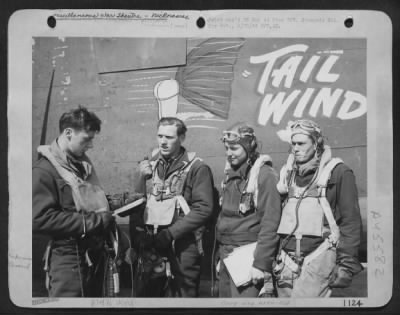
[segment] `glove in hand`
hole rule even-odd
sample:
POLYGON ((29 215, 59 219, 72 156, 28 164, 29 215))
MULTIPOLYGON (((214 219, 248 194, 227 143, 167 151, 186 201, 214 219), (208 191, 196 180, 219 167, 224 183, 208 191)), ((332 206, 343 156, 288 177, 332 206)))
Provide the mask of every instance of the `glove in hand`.
POLYGON ((113 211, 123 206, 123 198, 122 194, 114 194, 112 195, 106 195, 107 200, 109 205, 110 210, 113 211))
POLYGON ((345 288, 350 286, 352 281, 352 273, 345 267, 339 266, 341 265, 336 265, 333 271, 329 280, 329 286, 332 288, 345 288))
POLYGON ((347 268, 340 266, 336 265, 329 280, 329 286, 332 288, 346 288, 350 286, 353 277, 351 273, 347 268))
POLYGON ((134 248, 137 250, 144 249, 148 249, 153 248, 154 244, 153 246, 154 241, 153 236, 149 234, 144 231, 140 232, 138 232, 134 234, 133 239, 134 248))
POLYGON ((161 231, 155 236, 154 246, 157 251, 161 254, 166 255, 168 252, 168 250, 171 246, 171 244, 173 240, 172 236, 168 229, 165 229, 161 231))
POLYGON ((253 285, 255 285, 263 281, 264 277, 264 272, 261 270, 255 267, 252 267, 251 272, 251 276, 253 285))
POLYGON ((150 162, 147 157, 145 159, 140 162, 139 163, 139 172, 142 177, 146 179, 147 179, 151 178, 152 174, 152 170, 150 162))
POLYGON ((338 249, 337 254, 336 265, 331 274, 329 282, 329 286, 332 288, 345 288, 351 285, 352 281, 352 277, 364 269, 359 262, 357 258, 347 253, 342 250, 338 249))
POLYGON ((139 193, 136 192, 132 193, 126 193, 124 196, 124 205, 131 203, 135 201, 144 197, 145 197, 143 193, 139 193))
POLYGON ((99 213, 99 214, 101 217, 101 218, 103 225, 103 229, 106 230, 112 226, 114 224, 115 220, 114 216, 112 216, 112 212, 110 211, 104 211, 99 213))

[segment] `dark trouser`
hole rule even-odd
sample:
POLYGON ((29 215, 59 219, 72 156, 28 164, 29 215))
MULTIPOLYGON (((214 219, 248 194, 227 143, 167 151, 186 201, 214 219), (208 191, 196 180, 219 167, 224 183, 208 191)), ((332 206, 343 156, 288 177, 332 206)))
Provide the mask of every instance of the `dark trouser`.
POLYGON ((224 263, 223 264, 223 259, 232 251, 234 247, 230 245, 220 245, 219 252, 220 261, 219 280, 219 284, 218 288, 219 292, 219 297, 257 297, 261 289, 262 284, 255 286, 251 284, 239 287, 236 287, 232 280, 224 263))
POLYGON ((182 238, 174 241, 174 246, 168 251, 167 258, 173 278, 167 278, 165 271, 154 273, 152 264, 148 259, 149 254, 154 253, 155 259, 154 261, 158 261, 160 257, 152 246, 150 241, 146 240, 146 236, 152 238, 152 231, 144 232, 131 234, 136 244, 139 257, 136 266, 134 281, 134 296, 139 297, 198 297, 200 279, 202 255, 200 255, 195 238, 194 233, 188 233, 182 238))
MULTIPOLYGON (((85 252, 78 249, 76 243, 60 246, 52 246, 49 268, 49 297, 102 297, 103 269, 102 265, 94 264, 90 269, 85 260, 85 252)), ((102 261, 100 255, 93 261, 94 263, 98 260, 102 261)))
POLYGON ((201 264, 202 256, 200 255, 194 235, 190 233, 190 234, 181 239, 175 241, 174 248, 174 252, 169 255, 169 260, 171 264, 171 270, 174 277, 172 283, 172 295, 178 297, 198 297, 199 286, 200 282, 201 264))

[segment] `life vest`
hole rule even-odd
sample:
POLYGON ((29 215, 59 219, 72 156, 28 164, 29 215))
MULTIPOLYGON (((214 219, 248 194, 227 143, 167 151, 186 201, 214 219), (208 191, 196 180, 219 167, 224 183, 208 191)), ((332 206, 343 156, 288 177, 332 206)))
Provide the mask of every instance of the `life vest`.
POLYGON ((82 210, 90 212, 94 211, 98 212, 103 211, 109 211, 109 205, 105 193, 101 187, 95 183, 94 183, 89 180, 84 180, 80 178, 72 172, 68 170, 60 164, 51 151, 50 152, 49 146, 41 146, 38 148, 38 152, 48 159, 49 162, 53 165, 57 172, 61 177, 71 188, 76 210, 78 211, 82 210))
MULTIPOLYGON (((40 146, 37 151, 44 156, 54 167, 60 176, 71 188, 76 211, 97 212, 102 212, 110 210, 107 198, 102 188, 96 183, 90 180, 85 180, 81 178, 61 165, 51 151, 49 146, 40 146)), ((103 282, 103 292, 107 297, 116 296, 119 292, 120 287, 119 278, 119 274, 116 263, 116 257, 120 255, 119 240, 119 230, 116 224, 113 230, 108 231, 109 249, 114 251, 114 257, 108 256, 106 263, 106 272, 108 273, 107 281, 103 282)), ((49 274, 50 268, 50 260, 53 244, 53 240, 49 240, 43 257, 44 263, 43 269, 46 273, 45 287, 48 291, 50 288, 50 278, 49 274)), ((86 265, 92 267, 93 263, 89 255, 88 250, 84 252, 86 265)), ((85 217, 82 215, 83 225, 83 232, 81 238, 86 237, 86 226, 85 217)), ((80 263, 78 259, 77 266, 78 270, 80 267, 80 263)), ((78 254, 78 243, 76 247, 78 254)), ((105 241, 103 245, 108 244, 105 241)), ((82 291, 82 295, 85 293, 82 291)))
MULTIPOLYGON (((249 211, 253 209, 257 210, 258 188, 258 179, 261 167, 268 162, 272 162, 272 161, 269 155, 263 154, 265 155, 260 155, 254 163, 250 170, 248 178, 244 189, 242 193, 241 201, 239 205, 239 213, 245 214, 249 211)), ((226 183, 227 178, 221 184, 223 190, 225 189, 226 183)), ((227 163, 225 171, 230 168, 229 164, 227 163)), ((222 196, 221 198, 220 203, 222 207, 222 196)))
POLYGON ((324 226, 323 221, 325 216, 328 222, 330 231, 329 241, 334 244, 338 243, 340 232, 333 215, 332 210, 326 196, 326 190, 328 181, 334 168, 339 164, 344 162, 339 158, 331 158, 329 147, 326 147, 320 163, 317 176, 305 191, 305 188, 299 187, 294 183, 294 171, 292 167, 294 159, 292 155, 289 156, 287 164, 283 166, 280 175, 280 180, 277 186, 278 191, 282 194, 288 194, 287 201, 283 209, 280 223, 277 233, 288 235, 294 234, 298 237, 307 236, 315 236, 322 237, 324 230, 324 226))
POLYGON ((144 214, 144 221, 146 225, 153 225, 155 232, 159 226, 167 226, 173 223, 175 215, 179 213, 180 209, 186 216, 190 211, 190 209, 182 194, 186 178, 193 164, 197 161, 201 161, 201 159, 195 156, 195 152, 188 152, 189 161, 184 166, 174 172, 165 180, 163 180, 159 177, 157 168, 159 160, 152 162, 152 167, 153 173, 150 191, 147 195, 147 202, 144 214))

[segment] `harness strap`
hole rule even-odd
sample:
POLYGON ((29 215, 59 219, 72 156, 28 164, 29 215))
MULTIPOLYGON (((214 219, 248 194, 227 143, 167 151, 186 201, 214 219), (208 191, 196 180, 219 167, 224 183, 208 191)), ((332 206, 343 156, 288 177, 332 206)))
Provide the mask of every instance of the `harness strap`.
POLYGON ((190 208, 186 200, 185 199, 182 195, 178 195, 177 194, 176 199, 180 207, 184 213, 184 215, 186 215, 190 212, 190 208))
POLYGON ((283 263, 281 264, 277 264, 274 269, 274 273, 277 274, 283 269, 284 265, 288 267, 292 272, 297 273, 299 272, 300 268, 300 266, 283 250, 282 249, 280 253, 279 260, 283 263))
POLYGON ((261 167, 266 163, 268 162, 272 162, 272 161, 269 155, 260 155, 255 162, 250 171, 248 182, 246 188, 246 192, 250 194, 253 194, 253 199, 255 207, 257 210, 258 189, 258 179, 261 167))
POLYGON ((78 199, 80 199, 80 195, 77 188, 82 181, 79 177, 64 168, 56 159, 50 150, 50 146, 42 146, 38 148, 38 152, 47 158, 52 165, 53 165, 57 172, 66 182, 72 189, 72 194, 77 211, 82 210, 80 209, 82 202, 78 199))
MULTIPOLYGON (((186 200, 183 196, 182 194, 183 192, 181 191, 176 195, 176 199, 178 204, 184 213, 184 215, 186 215, 190 212, 190 208, 186 200)), ((186 176, 189 172, 193 164, 197 161, 201 161, 203 160, 197 157, 194 157, 195 153, 193 152, 189 152, 188 154, 189 158, 191 158, 188 164, 184 166, 182 174, 183 173, 185 176, 185 182, 186 180, 186 176), (191 157, 192 155, 192 159, 191 157)))
POLYGON ((50 146, 42 146, 38 148, 38 152, 47 158, 51 163, 57 171, 60 176, 70 185, 73 186, 77 186, 82 180, 77 176, 73 173, 67 170, 59 163, 50 150, 50 146))
MULTIPOLYGON (((180 185, 181 191, 177 191, 174 197, 176 202, 175 209, 180 208, 185 216, 191 211, 189 206, 186 200, 183 195, 183 188, 186 181, 186 178, 191 168, 196 161, 202 161, 202 159, 196 156, 196 152, 188 152, 188 162, 181 168, 175 171, 180 175, 181 179, 184 181, 182 185, 180 185)), ((202 245, 202 241, 201 237, 202 233, 199 237, 195 230, 193 233, 195 237, 198 250, 201 255, 204 253, 202 245)), ((153 173, 153 178, 156 176, 158 163, 159 163, 159 158, 158 160, 150 162, 152 167, 153 173)), ((154 230, 153 230, 156 235, 158 227, 159 226, 153 225, 154 230)), ((174 247, 174 241, 173 243, 173 249, 174 247)))
MULTIPOLYGON (((109 211, 109 206, 105 194, 102 188, 99 184, 87 179, 80 179, 77 175, 70 171, 61 164, 54 155, 49 146, 45 145, 46 146, 39 146, 38 152, 46 158, 56 170, 56 171, 65 182, 71 187, 73 200, 75 205, 76 211, 79 212, 80 210, 99 211, 109 211), (82 193, 80 187, 85 184, 92 185, 93 187, 97 186, 99 190, 91 190, 92 195, 88 199, 88 192, 86 195, 82 193), (96 209, 85 209, 88 203, 83 200, 90 201, 96 201, 96 209)), ((86 230, 85 220, 83 217, 83 224, 84 232, 82 236, 85 236, 86 230)), ((91 175, 95 174, 93 170, 91 175)), ((92 167, 90 163, 88 167, 92 167)))
MULTIPOLYGON (((333 170, 337 165, 344 162, 339 158, 331 158, 331 151, 329 147, 325 145, 325 151, 321 158, 321 160, 317 178, 313 184, 317 188, 319 195, 318 199, 324 214, 328 222, 330 230, 330 234, 327 240, 326 239, 322 245, 309 255, 307 261, 309 262, 319 255, 325 250, 333 246, 337 246, 340 236, 340 231, 332 212, 331 207, 326 197, 326 193, 327 185, 333 170)), ((292 172, 293 158, 290 154, 287 162, 282 168, 280 174, 280 179, 277 185, 278 191, 282 194, 288 193, 290 184, 289 176, 292 172)), ((300 249, 300 242, 296 234, 296 252, 298 253, 300 249)))
POLYGON ((292 152, 288 157, 286 164, 284 164, 280 171, 279 182, 278 180, 277 186, 277 190, 278 190, 280 194, 284 194, 288 193, 289 184, 288 181, 288 176, 292 173, 294 161, 294 155, 292 152))
MULTIPOLYGON (((257 209, 258 189, 258 179, 260 170, 262 166, 268 162, 272 162, 272 160, 270 156, 266 154, 264 154, 259 156, 251 168, 247 182, 245 190, 246 193, 254 195, 253 196, 253 200, 255 208, 257 209)), ((221 182, 221 186, 223 192, 225 188, 228 176, 228 174, 225 179, 221 182)), ((225 171, 226 172, 230 167, 228 162, 226 162, 225 171)), ((220 198, 220 206, 222 206, 222 195, 220 198)))
MULTIPOLYGON (((186 200, 183 196, 182 194, 182 190, 176 197, 177 203, 179 205, 185 216, 191 211, 189 206, 186 200)), ((202 232, 201 235, 198 235, 197 230, 192 233, 194 234, 196 243, 197 249, 200 255, 203 256, 204 254, 203 246, 202 241, 202 232)), ((194 163, 197 161, 201 161, 203 160, 197 157, 196 157, 192 159, 191 159, 189 163, 184 168, 185 182, 186 180, 186 176, 194 163)), ((188 155, 190 157, 189 152, 188 155)))
POLYGON ((333 169, 339 164, 344 162, 339 158, 332 158, 324 168, 319 178, 317 183, 319 188, 320 188, 321 192, 320 202, 331 231, 331 235, 328 237, 331 243, 335 244, 339 241, 340 233, 339 227, 338 227, 333 215, 332 210, 326 197, 326 191, 328 180, 330 179, 333 169))
MULTIPOLYGON (((188 158, 189 161, 188 161, 186 165, 184 165, 181 169, 177 170, 180 171, 186 169, 188 166, 190 170, 190 168, 192 163, 193 163, 197 160, 203 161, 202 160, 202 159, 198 157, 196 157, 196 152, 187 152, 188 158)), ((157 160, 150 161, 150 164, 152 168, 153 172, 157 169, 158 164, 160 160, 161 159, 157 159, 157 160)), ((158 155, 159 150, 157 150, 152 153, 152 156, 155 156, 157 153, 158 155)))
POLYGON ((343 160, 339 158, 332 158, 324 167, 318 179, 317 184, 318 186, 322 187, 326 187, 329 179, 330 179, 332 171, 338 164, 343 163, 343 160))
POLYGON ((194 152, 190 152, 188 153, 189 159, 188 165, 187 163, 181 170, 183 170, 182 174, 188 174, 193 164, 197 161, 202 161, 202 159, 198 157, 194 157, 195 154, 194 152), (191 158, 191 154, 193 157, 194 158, 191 158))

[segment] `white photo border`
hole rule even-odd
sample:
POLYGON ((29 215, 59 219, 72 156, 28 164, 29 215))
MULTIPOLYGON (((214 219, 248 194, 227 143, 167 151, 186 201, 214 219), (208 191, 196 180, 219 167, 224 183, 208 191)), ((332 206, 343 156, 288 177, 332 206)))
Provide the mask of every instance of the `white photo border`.
POLYGON ((32 37, 148 37, 157 30, 157 37, 171 37, 172 30, 175 37, 267 37, 327 37, 348 38, 359 37, 367 39, 367 87, 368 109, 367 121, 368 193, 368 298, 357 298, 364 307, 377 307, 385 305, 391 299, 393 280, 393 194, 392 75, 392 25, 387 15, 377 11, 324 10, 280 11, 233 10, 219 11, 148 11, 114 10, 23 10, 13 13, 9 23, 9 39, 8 78, 9 86, 8 109, 9 133, 9 191, 10 195, 9 218, 9 287, 11 300, 18 306, 25 307, 65 308, 90 307, 119 308, 202 307, 212 308, 225 307, 359 307, 346 298, 316 299, 202 299, 84 298, 52 299, 32 298, 32 235, 31 202, 32 198, 31 171, 32 167, 31 158, 25 152, 32 152, 32 37), (280 17, 334 18, 336 22, 320 24, 318 28, 312 25, 281 22, 279 29, 249 31, 238 27, 233 23, 226 27, 209 28, 208 21, 211 17, 249 17, 258 15, 280 17), (355 20, 355 26, 351 29, 344 27, 343 20, 350 16, 355 20), (56 16, 57 26, 53 29, 47 26, 48 16, 56 16), (200 30, 195 24, 200 16, 206 20, 206 27, 200 30), (157 23, 165 15, 162 27, 157 23), (378 160, 378 152, 385 152, 384 156, 380 155, 378 160))

